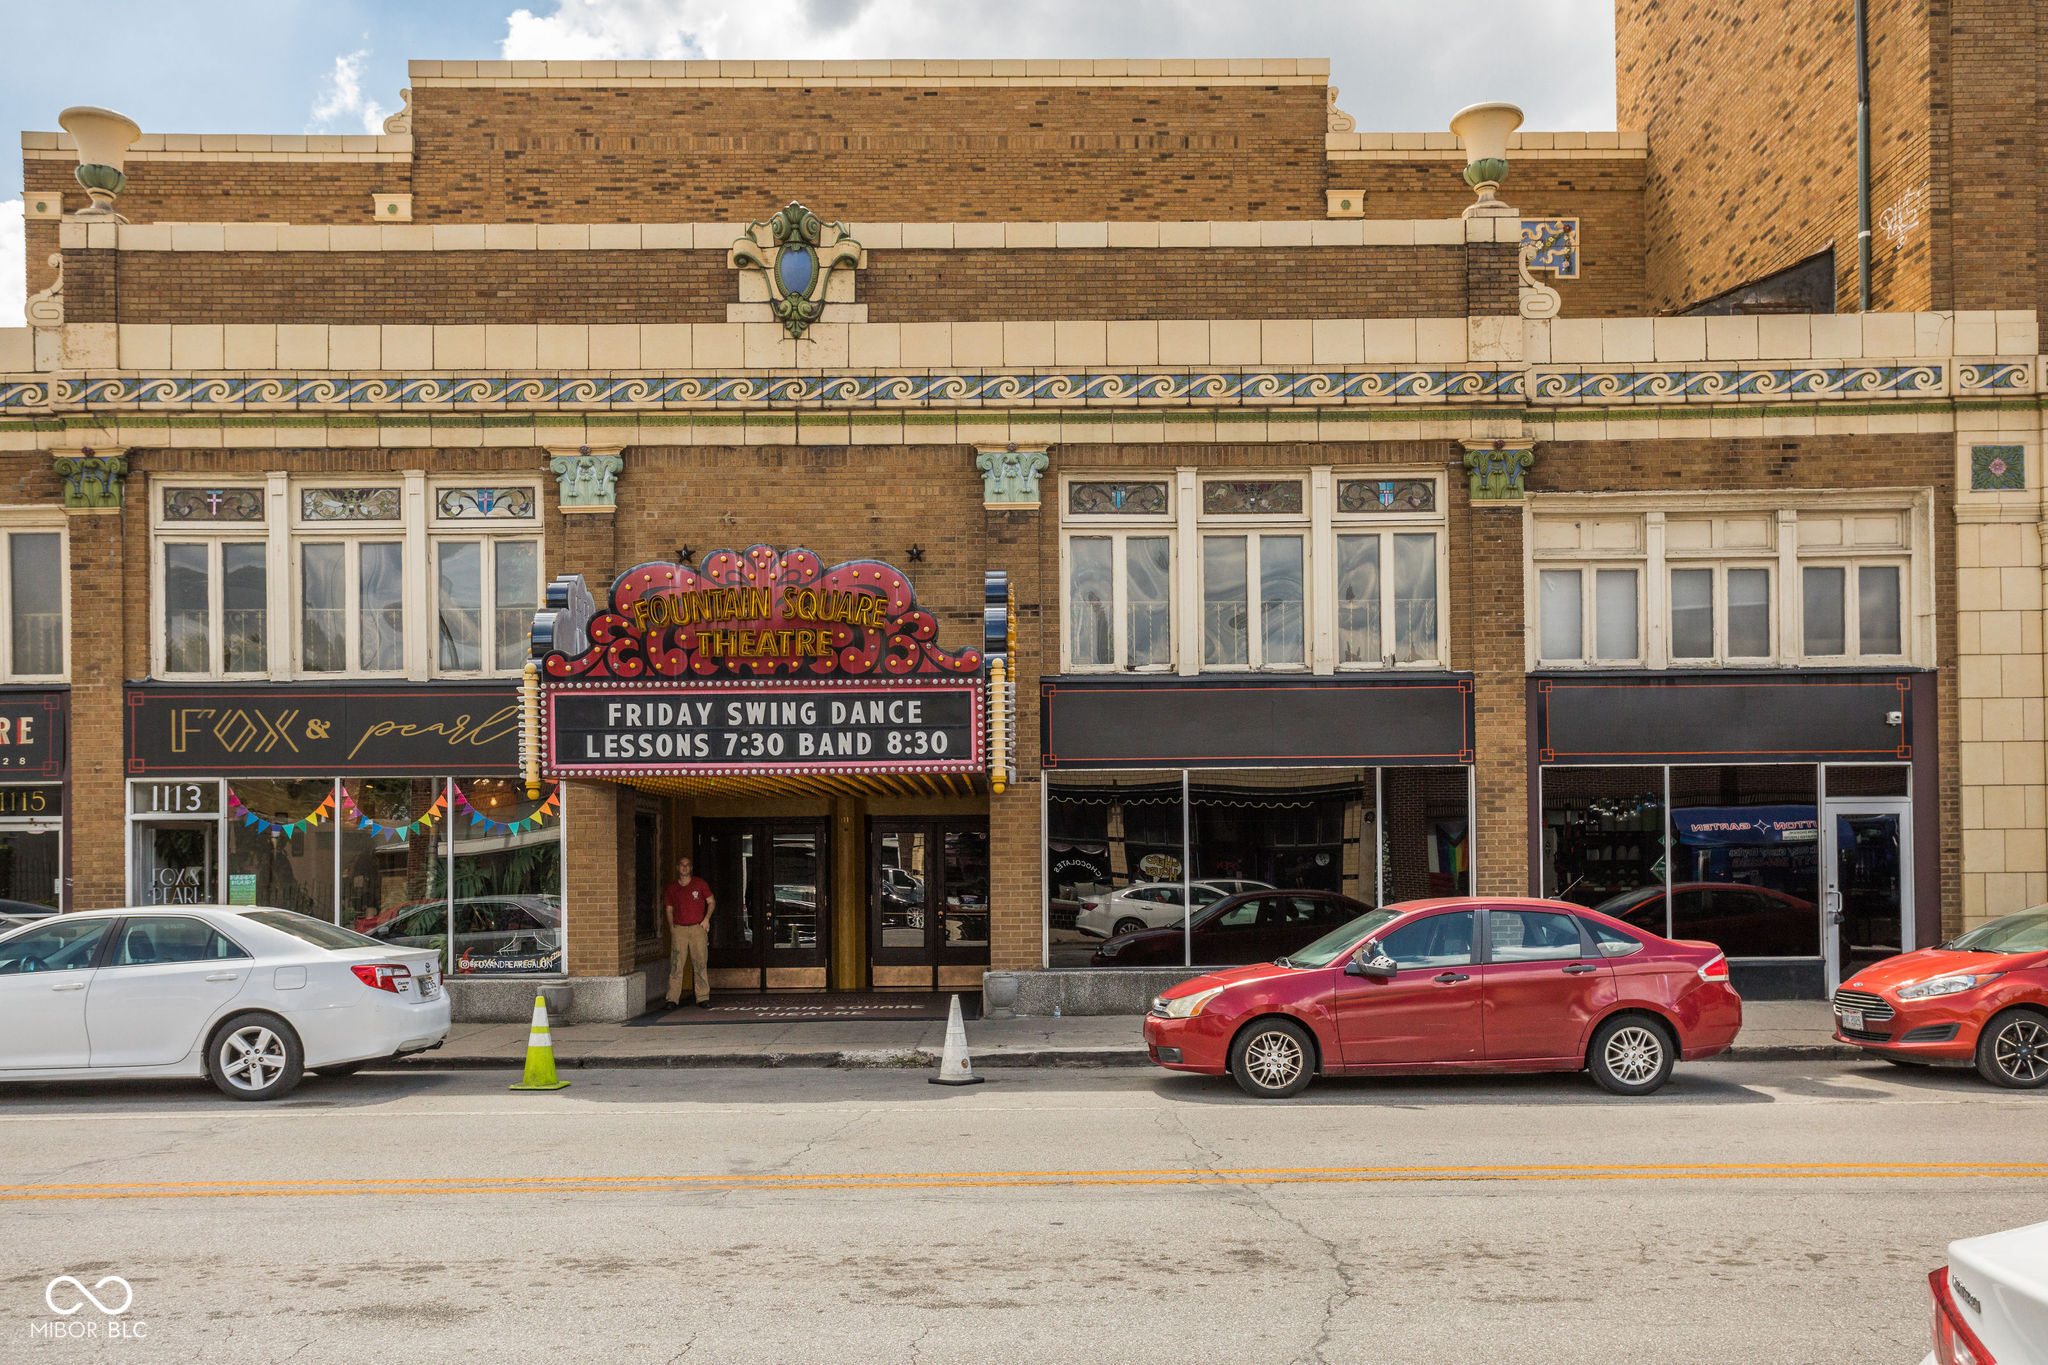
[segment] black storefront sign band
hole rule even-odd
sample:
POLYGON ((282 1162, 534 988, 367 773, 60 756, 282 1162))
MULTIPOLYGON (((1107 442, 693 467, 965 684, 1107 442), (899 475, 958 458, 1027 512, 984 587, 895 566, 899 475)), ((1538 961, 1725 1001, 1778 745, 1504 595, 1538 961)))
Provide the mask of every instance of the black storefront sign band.
POLYGON ((28 778, 55 779, 63 777, 67 747, 68 692, 61 690, 39 689, 0 689, 0 783, 28 778))
POLYGON ((1531 701, 1540 764, 1632 764, 1746 762, 1906 762, 1913 756, 1913 674, 1803 671, 1768 674, 1590 674, 1533 678, 1531 701))
POLYGON ((127 688, 127 773, 135 777, 188 775, 371 776, 515 775, 518 770, 519 705, 514 685, 496 682, 483 685, 349 685, 256 684, 195 687, 147 684, 127 688))
POLYGON ((1433 674, 1375 678, 1225 679, 1221 678, 1099 679, 1069 676, 1042 681, 1041 760, 1043 768, 1215 768, 1273 766, 1437 766, 1473 762, 1473 684, 1470 674, 1433 674))

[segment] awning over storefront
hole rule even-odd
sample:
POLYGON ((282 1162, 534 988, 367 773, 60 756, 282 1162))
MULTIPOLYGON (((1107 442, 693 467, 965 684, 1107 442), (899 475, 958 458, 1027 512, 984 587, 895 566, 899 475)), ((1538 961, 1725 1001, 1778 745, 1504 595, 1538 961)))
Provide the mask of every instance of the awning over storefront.
POLYGON ((1232 768, 1274 766, 1440 766, 1473 761, 1473 686, 1470 674, 1431 674, 1365 678, 1191 677, 1109 679, 1071 676, 1046 679, 1041 684, 1042 766, 1048 769, 1158 768, 1232 768))

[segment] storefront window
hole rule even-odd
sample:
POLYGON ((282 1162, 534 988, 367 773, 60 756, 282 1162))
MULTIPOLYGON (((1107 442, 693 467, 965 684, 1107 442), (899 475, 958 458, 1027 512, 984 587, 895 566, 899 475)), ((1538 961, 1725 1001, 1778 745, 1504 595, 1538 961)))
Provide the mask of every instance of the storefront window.
MULTIPOLYGON (((332 921, 335 917, 335 854, 337 830, 334 783, 326 780, 236 779, 228 782, 229 800, 225 890, 229 904, 270 906, 332 921)), ((213 825, 193 831, 202 840, 211 841, 213 825)), ((159 829, 159 837, 177 832, 159 829)))
POLYGON ((538 799, 528 797, 522 781, 504 778, 457 778, 452 782, 455 806, 449 822, 453 843, 453 971, 459 974, 558 972, 563 969, 562 858, 558 789, 545 785, 538 799))
POLYGON ((1048 787, 1047 863, 1050 966, 1167 967, 1243 964, 1280 958, 1386 901, 1470 893, 1470 822, 1468 770, 1456 767, 1405 769, 1258 769, 1060 774, 1048 787))
POLYGON ((57 829, 31 829, 0 826, 0 899, 55 908, 59 905, 58 887, 61 876, 61 835, 57 829))
POLYGON ((1409 900, 1470 894, 1471 819, 1468 769, 1461 767, 1391 768, 1381 770, 1382 821, 1385 865, 1384 898, 1388 904, 1409 900))
POLYGON ((445 878, 439 864, 445 856, 443 828, 447 802, 444 780, 428 778, 348 779, 342 783, 344 810, 340 874, 341 922, 361 932, 419 947, 443 948, 447 937, 442 889, 445 878))
POLYGON ((1663 767, 1546 768, 1543 773, 1543 895, 1598 909, 1663 936, 1665 932, 1663 899, 1665 886, 1663 767))
POLYGON ((1818 827, 1816 769, 1808 765, 1728 765, 1669 769, 1672 837, 1671 936, 1713 942, 1731 957, 1808 957, 1820 954, 1818 827))

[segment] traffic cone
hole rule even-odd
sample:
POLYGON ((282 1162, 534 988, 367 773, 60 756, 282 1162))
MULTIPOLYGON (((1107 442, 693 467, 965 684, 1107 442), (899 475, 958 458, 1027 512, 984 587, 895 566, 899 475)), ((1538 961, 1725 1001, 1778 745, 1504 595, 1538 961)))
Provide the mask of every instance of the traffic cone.
POLYGON ((566 1088, 570 1084, 557 1078, 544 996, 536 996, 533 1012, 523 1079, 509 1088, 514 1091, 533 1090, 545 1091, 566 1088))
POLYGON ((984 1079, 973 1074, 967 1045, 959 996, 955 994, 951 998, 947 1030, 938 1074, 928 1078, 930 1083, 957 1086, 979 1084, 984 1079))

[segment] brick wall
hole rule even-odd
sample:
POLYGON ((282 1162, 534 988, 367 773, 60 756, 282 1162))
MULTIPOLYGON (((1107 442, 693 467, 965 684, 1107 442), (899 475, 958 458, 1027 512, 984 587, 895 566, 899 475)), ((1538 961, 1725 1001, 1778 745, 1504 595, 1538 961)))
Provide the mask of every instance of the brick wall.
POLYGON ((2034 308, 2048 315, 2048 184, 2039 173, 2048 139, 2048 10, 2034 0, 1932 0, 1934 169, 1936 181, 1932 212, 1936 249, 1935 270, 1946 305, 1959 309, 2034 308))
MULTIPOLYGON (((1839 309, 1853 310, 1857 296, 1855 167, 1856 81, 1850 2, 1746 4, 1739 0, 1619 0, 1616 19, 1617 107, 1620 126, 1648 131, 1650 151, 1645 193, 1646 300, 1651 312, 1670 313, 1803 260, 1834 244, 1839 309)), ((1913 191, 1929 183, 1931 52, 1925 4, 1872 5, 1869 48, 1872 102, 1873 215, 1907 203, 1913 191)), ((1950 307, 1933 276, 1929 221, 1927 214, 1897 249, 1880 233, 1871 274, 1876 308, 1886 312, 1950 307)))
POLYGON ((1017 87, 722 89, 426 87, 415 93, 415 213, 417 220, 519 222, 751 221, 795 197, 829 219, 880 221, 1000 221, 1191 220, 1323 217, 1325 86, 1263 87, 1017 87))
MULTIPOLYGON (((75 249, 66 253, 65 316, 73 322, 414 324, 722 322, 740 296, 738 278, 722 251, 156 252, 75 249)), ((1516 278, 1511 246, 1417 247, 1014 249, 979 251, 876 250, 855 286, 872 322, 976 321, 1037 319, 1438 317, 1514 313, 1516 278)))
MULTIPOLYGON (((1645 311, 1643 191, 1646 163, 1641 157, 1605 159, 1550 160, 1515 159, 1500 193, 1526 217, 1565 216, 1580 219, 1580 278, 1554 281, 1547 273, 1538 278, 1554 284, 1562 296, 1562 317, 1641 316, 1645 311)), ((1332 161, 1330 175, 1332 190, 1362 188, 1364 215, 1370 219, 1444 219, 1458 216, 1475 198, 1462 179, 1462 161, 1332 161)))

